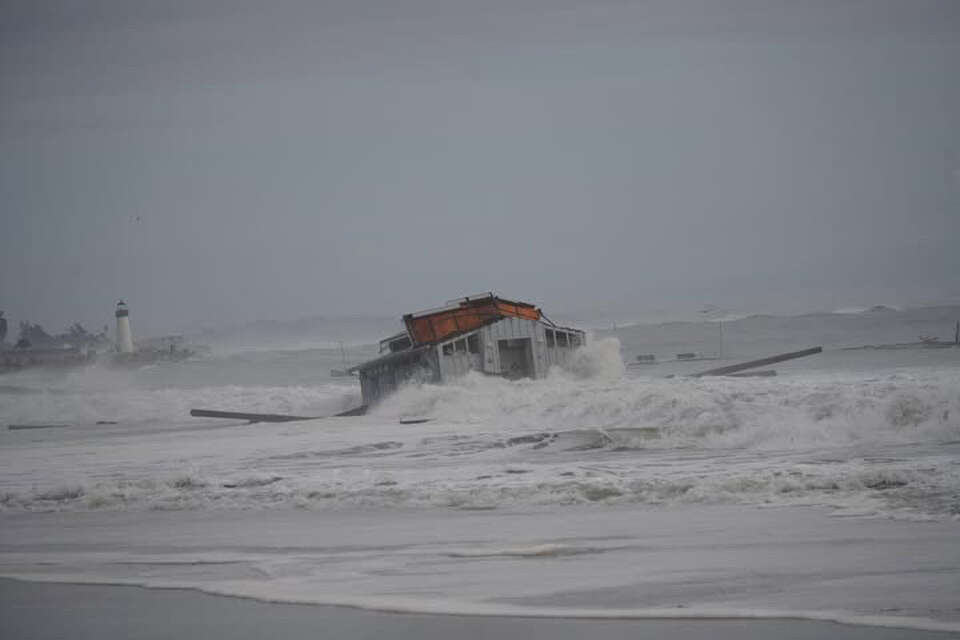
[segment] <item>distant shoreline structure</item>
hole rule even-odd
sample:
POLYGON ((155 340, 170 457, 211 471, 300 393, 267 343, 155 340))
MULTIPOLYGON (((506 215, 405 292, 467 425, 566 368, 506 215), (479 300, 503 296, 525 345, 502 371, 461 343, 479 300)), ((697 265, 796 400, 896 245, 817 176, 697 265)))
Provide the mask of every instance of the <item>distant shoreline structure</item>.
POLYGON ((198 349, 186 347, 182 336, 170 336, 134 342, 130 325, 129 310, 122 300, 117 303, 115 312, 116 324, 115 338, 111 343, 105 326, 103 333, 91 334, 76 322, 67 333, 50 336, 40 326, 21 322, 21 335, 12 349, 0 343, 0 374, 36 368, 67 369, 99 364, 111 367, 136 367, 163 362, 179 362, 195 355, 198 349))

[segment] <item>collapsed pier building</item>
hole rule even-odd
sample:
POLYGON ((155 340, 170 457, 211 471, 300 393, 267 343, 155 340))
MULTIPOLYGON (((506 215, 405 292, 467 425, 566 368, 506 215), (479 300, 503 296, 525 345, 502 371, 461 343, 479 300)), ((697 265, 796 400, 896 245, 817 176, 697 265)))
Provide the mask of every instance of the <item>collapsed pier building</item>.
POLYGON ((380 357, 354 367, 359 376, 364 406, 370 406, 405 383, 442 383, 472 371, 513 379, 545 377, 552 366, 564 364, 575 349, 585 344, 586 336, 582 330, 558 326, 545 317, 541 310, 532 304, 507 300, 488 293, 454 300, 443 307, 403 315, 404 331, 380 341, 380 357))

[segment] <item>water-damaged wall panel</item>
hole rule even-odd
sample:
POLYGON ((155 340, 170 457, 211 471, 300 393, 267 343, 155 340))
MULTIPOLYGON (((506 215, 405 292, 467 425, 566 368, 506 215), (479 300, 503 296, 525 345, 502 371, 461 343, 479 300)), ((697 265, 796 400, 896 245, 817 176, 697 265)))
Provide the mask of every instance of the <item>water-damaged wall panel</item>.
POLYGON ((482 370, 487 373, 494 374, 499 374, 501 370, 501 366, 499 358, 499 353, 497 349, 494 326, 491 325, 484 328, 481 332, 481 348, 483 359, 482 366, 482 370))

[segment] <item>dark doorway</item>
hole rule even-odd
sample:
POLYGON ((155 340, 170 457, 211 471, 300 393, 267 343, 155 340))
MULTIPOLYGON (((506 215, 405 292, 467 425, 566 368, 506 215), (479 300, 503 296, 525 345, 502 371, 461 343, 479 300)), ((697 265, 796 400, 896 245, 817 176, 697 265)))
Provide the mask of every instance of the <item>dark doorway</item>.
POLYGON ((500 359, 500 369, 503 376, 509 379, 516 379, 528 377, 534 377, 531 339, 527 338, 499 340, 498 344, 500 359))

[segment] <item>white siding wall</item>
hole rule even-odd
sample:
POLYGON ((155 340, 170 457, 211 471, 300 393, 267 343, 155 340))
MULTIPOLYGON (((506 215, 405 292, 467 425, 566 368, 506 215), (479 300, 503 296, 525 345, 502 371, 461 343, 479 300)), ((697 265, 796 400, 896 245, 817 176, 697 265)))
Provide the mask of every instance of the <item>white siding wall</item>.
MULTIPOLYGON (((542 363, 538 358, 539 351, 537 347, 536 336, 539 322, 520 318, 508 317, 481 329, 482 341, 482 349, 485 359, 484 370, 490 373, 498 374, 502 373, 498 344, 498 340, 530 338, 533 344, 534 366, 534 377, 542 377, 541 371, 542 363)), ((543 354, 539 354, 541 359, 543 354)))
POLYGON ((457 351, 444 355, 444 345, 454 345, 461 340, 467 343, 469 333, 439 344, 435 347, 438 358, 441 375, 444 382, 456 377, 461 376, 472 370, 482 370, 482 343, 480 353, 473 354, 468 351, 457 351))
POLYGON ((484 372, 492 374, 499 374, 501 368, 499 353, 496 342, 490 332, 491 327, 489 326, 482 329, 480 333, 481 339, 481 352, 483 360, 482 365, 484 372))
POLYGON ((580 346, 586 345, 586 337, 584 333, 572 330, 566 330, 548 326, 541 324, 539 328, 543 341, 541 345, 544 353, 545 367, 543 374, 545 376, 551 367, 558 366, 564 366, 568 361, 571 355, 578 347, 568 346, 560 346, 556 338, 556 332, 561 331, 568 334, 572 334, 577 333, 580 337, 580 346), (548 346, 546 335, 547 330, 554 331, 554 346, 548 346))
MULTIPOLYGON (((443 355, 443 343, 436 347, 442 379, 446 381, 465 374, 472 369, 498 375, 503 373, 498 344, 500 340, 527 338, 531 340, 533 360, 533 372, 535 378, 542 378, 546 376, 551 367, 564 365, 575 348, 571 347, 547 346, 546 329, 556 330, 539 321, 510 317, 484 327, 478 331, 480 339, 480 354, 456 352, 450 355, 443 355)), ((585 336, 581 335, 581 340, 585 345, 585 336)))
POLYGON ((443 380, 447 381, 455 377, 464 375, 471 370, 481 370, 481 355, 468 353, 456 353, 452 355, 443 355, 441 350, 439 355, 440 359, 440 367, 443 380))

